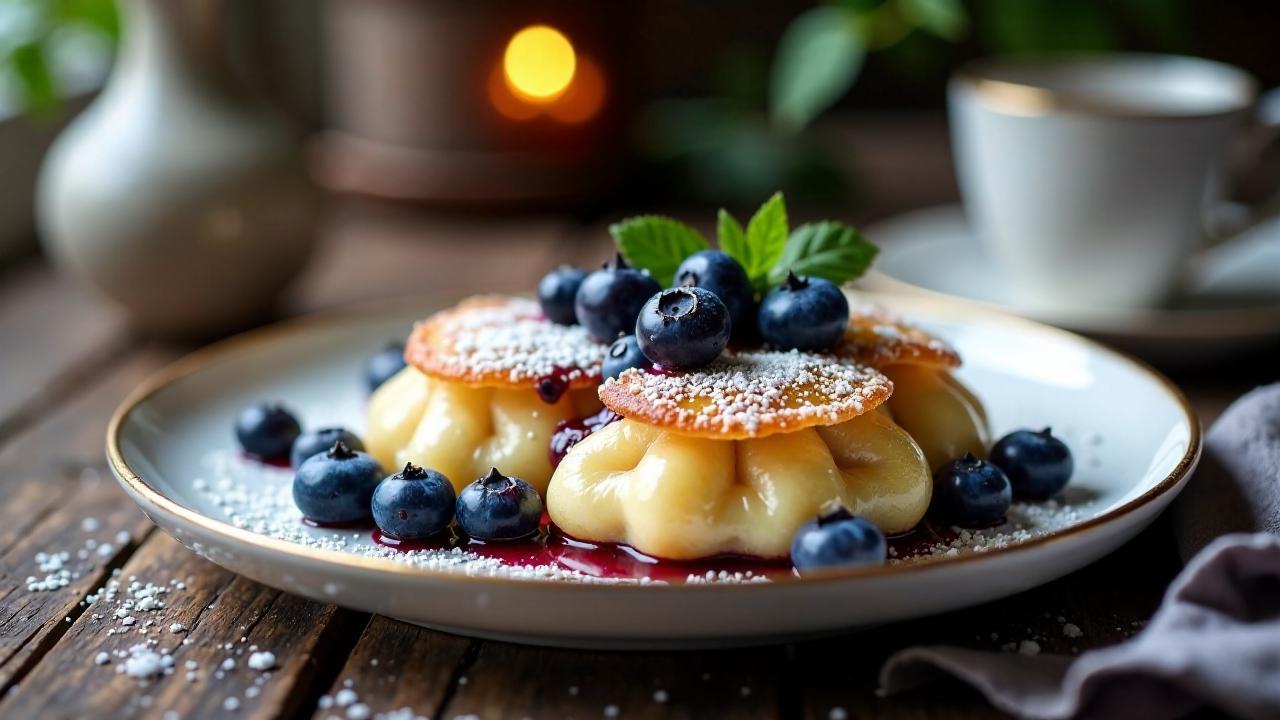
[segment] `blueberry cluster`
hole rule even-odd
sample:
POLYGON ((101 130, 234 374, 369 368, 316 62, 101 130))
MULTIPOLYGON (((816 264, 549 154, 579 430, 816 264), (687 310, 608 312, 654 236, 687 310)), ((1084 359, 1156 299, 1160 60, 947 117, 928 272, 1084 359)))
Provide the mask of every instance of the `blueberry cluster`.
POLYGON ((241 447, 247 456, 266 462, 283 464, 287 462, 291 467, 298 468, 309 458, 330 449, 339 440, 350 450, 364 451, 364 445, 358 436, 342 427, 327 427, 304 432, 294 413, 278 403, 257 403, 242 410, 235 419, 234 430, 241 447))
POLYGON ((742 346, 763 342, 775 348, 818 352, 830 350, 841 338, 849 317, 848 301, 836 285, 825 280, 789 274, 785 283, 766 294, 759 302, 745 269, 735 258, 720 250, 702 250, 687 257, 676 269, 674 288, 663 289, 646 271, 630 267, 620 254, 592 274, 564 266, 552 270, 539 282, 538 297, 545 316, 558 324, 581 324, 599 341, 613 341, 603 369, 604 378, 616 377, 626 369, 658 366, 670 370, 692 370, 711 363, 731 341, 742 346))
MULTIPOLYGON (((989 460, 983 460, 970 453, 939 468, 934 476, 933 497, 930 513, 937 521, 965 528, 983 528, 1001 524, 1014 498, 1030 500, 1045 500, 1059 492, 1068 484, 1074 468, 1070 449, 1047 428, 1042 431, 1018 430, 1003 437, 992 447, 989 460)), ((824 567, 874 565, 883 563, 886 556, 886 538, 873 523, 839 508, 805 524, 796 533, 792 541, 791 558, 793 565, 801 571, 824 567)))

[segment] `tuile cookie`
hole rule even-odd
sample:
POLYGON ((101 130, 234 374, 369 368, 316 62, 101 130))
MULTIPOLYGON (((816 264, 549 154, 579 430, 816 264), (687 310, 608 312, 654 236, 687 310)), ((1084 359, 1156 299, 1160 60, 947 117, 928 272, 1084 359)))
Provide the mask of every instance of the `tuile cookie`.
POLYGON ((687 372, 667 372, 659 370, 627 370, 617 380, 609 379, 600 387, 600 399, 608 408, 627 418, 687 435, 727 440, 760 437, 812 427, 838 424, 876 408, 892 394, 892 383, 876 369, 853 361, 794 351, 727 352, 707 367, 687 372))
POLYGON ((961 357, 949 344, 921 329, 911 326, 882 306, 850 298, 850 320, 836 354, 877 368, 898 364, 911 364, 955 368, 961 365, 961 357))
POLYGON ((528 388, 552 376, 567 384, 566 389, 589 388, 601 381, 600 367, 609 346, 594 340, 583 327, 558 325, 546 319, 537 303, 528 299, 495 295, 483 295, 466 299, 454 307, 435 314, 415 327, 406 344, 406 361, 430 377, 471 386, 514 388, 528 388))

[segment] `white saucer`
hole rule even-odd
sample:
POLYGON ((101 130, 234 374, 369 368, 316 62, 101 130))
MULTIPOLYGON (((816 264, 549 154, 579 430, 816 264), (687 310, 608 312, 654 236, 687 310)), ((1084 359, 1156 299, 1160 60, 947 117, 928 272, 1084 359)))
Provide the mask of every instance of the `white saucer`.
POLYGON ((288 491, 291 473, 237 458, 231 424, 239 408, 265 400, 281 400, 296 410, 304 425, 344 424, 358 431, 364 426, 363 361, 390 338, 404 335, 425 310, 420 304, 323 316, 253 332, 200 351, 154 376, 125 401, 107 429, 107 457, 122 486, 157 525, 198 554, 233 571, 290 592, 457 633, 522 642, 589 647, 679 647, 750 644, 834 632, 957 609, 1017 593, 1067 574, 1116 549, 1153 520, 1185 484, 1201 450, 1198 421, 1177 388, 1147 367, 1078 336, 1008 316, 924 298, 901 297, 886 302, 955 345, 966 360, 958 374, 986 404, 994 432, 1049 425, 1074 448, 1077 468, 1067 512, 1043 534, 981 551, 949 551, 925 561, 799 577, 786 574, 766 583, 707 582, 702 576, 663 583, 593 584, 551 576, 519 576, 423 566, 355 552, 372 546, 369 532, 311 529, 285 514, 287 539, 228 508, 245 499, 220 473, 238 474, 242 489, 288 491), (314 541, 337 537, 344 548, 318 547, 314 541))
MULTIPOLYGON (((1186 292, 1173 307, 1141 310, 1045 310, 1020 307, 1014 300, 999 267, 972 234, 960 205, 945 205, 906 213, 864 229, 866 236, 882 248, 873 272, 861 281, 859 286, 884 292, 938 294, 988 306, 1098 338, 1150 358, 1165 361, 1198 360, 1265 345, 1280 338, 1280 220, 1270 221, 1235 241, 1206 252, 1194 270, 1186 292)), ((1081 281, 1081 292, 1088 292, 1088 281, 1081 281)))

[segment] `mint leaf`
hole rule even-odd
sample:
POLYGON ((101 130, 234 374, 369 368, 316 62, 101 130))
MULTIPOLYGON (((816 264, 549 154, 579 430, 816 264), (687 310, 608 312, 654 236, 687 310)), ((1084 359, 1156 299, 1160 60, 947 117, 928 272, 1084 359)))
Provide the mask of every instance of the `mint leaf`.
POLYGON ((788 229, 788 220, 783 195, 779 192, 770 197, 751 218, 746 229, 743 257, 734 256, 743 266, 756 289, 762 293, 768 289, 768 278, 771 270, 781 258, 787 243, 788 229))
POLYGON ((838 222, 826 221, 799 226, 791 233, 781 259, 771 270, 768 278, 770 284, 779 284, 784 281, 789 270, 797 274, 822 278, 839 285, 861 276, 869 267, 878 253, 878 248, 869 242, 855 229, 838 222))
POLYGON ((740 223, 726 210, 722 208, 718 211, 717 222, 717 236, 720 249, 736 259, 745 266, 745 258, 749 257, 746 236, 740 223))
POLYGON ((693 253, 710 248, 708 242, 697 230, 669 217, 654 215, 645 215, 626 219, 609 227, 609 231, 626 260, 633 266, 647 270, 663 286, 671 286, 677 268, 683 260, 693 253))

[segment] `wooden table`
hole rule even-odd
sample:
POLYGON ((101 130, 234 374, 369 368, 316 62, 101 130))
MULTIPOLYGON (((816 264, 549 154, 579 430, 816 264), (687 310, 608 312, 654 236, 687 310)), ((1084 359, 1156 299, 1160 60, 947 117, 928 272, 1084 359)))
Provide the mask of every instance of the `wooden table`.
MULTIPOLYGON (((954 643, 987 649, 1032 638, 1047 652, 1069 653, 1113 643, 1137 632, 1179 567, 1166 525, 1160 522, 1113 556, 1048 586, 971 610, 822 641, 724 652, 614 653, 554 650, 467 639, 297 598, 232 575, 185 550, 147 522, 112 480, 103 460, 103 428, 114 406, 148 374, 192 348, 135 337, 117 315, 35 259, 0 273, 0 688, 0 717, 345 717, 349 708, 320 706, 346 687, 376 713, 407 707, 434 720, 459 717, 807 717, 869 717, 969 718, 999 715, 970 690, 946 684, 891 699, 876 698, 876 670, 886 654, 911 643, 954 643), (94 658, 139 642, 134 633, 109 635, 110 619, 97 618, 84 597, 114 576, 122 582, 183 583, 158 617, 187 626, 184 634, 155 633, 176 658, 174 674, 144 685, 94 658), (28 576, 42 577, 36 553, 85 550, 84 570, 59 589, 31 591, 28 576), (273 651, 279 664, 268 677, 246 667, 250 645, 273 651), (1084 631, 1080 638, 1065 637, 1061 617, 1084 631), (217 670, 227 656, 237 659, 235 669, 217 670)), ((565 260, 585 265, 610 251, 600 222, 576 223, 561 217, 483 219, 342 207, 334 218, 314 265, 288 298, 285 315, 397 294, 426 292, 444 302, 475 290, 528 291, 548 266, 565 260)), ((1236 394, 1276 376, 1261 360, 1177 375, 1208 424, 1236 394)), ((949 175, 924 192, 923 202, 948 197, 949 175)), ((879 207, 900 210, 902 198, 879 207)))

